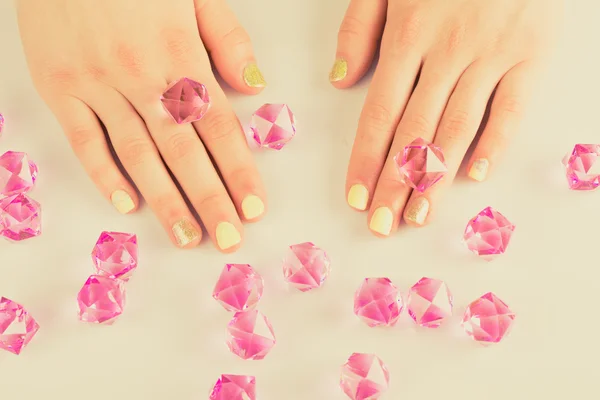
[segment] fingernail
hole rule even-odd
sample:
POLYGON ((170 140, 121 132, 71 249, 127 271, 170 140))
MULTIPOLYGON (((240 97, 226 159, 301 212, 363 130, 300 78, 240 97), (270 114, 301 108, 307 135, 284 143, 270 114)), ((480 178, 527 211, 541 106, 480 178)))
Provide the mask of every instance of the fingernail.
POLYGON ((388 236, 391 232, 393 221, 393 216, 392 212, 389 208, 385 207, 381 207, 376 209, 371 219, 369 227, 373 231, 382 235, 388 236))
POLYGON ((254 219, 260 216, 264 213, 264 204, 262 200, 258 196, 254 195, 247 195, 242 202, 242 211, 244 215, 245 219, 250 220, 254 219))
POLYGON ((425 197, 420 197, 412 202, 406 212, 405 219, 418 225, 423 225, 427 217, 429 209, 429 202, 425 197))
POLYGON ((249 63, 244 69, 243 74, 243 78, 246 84, 251 87, 260 88, 265 87, 267 83, 264 78, 256 63, 249 63))
POLYGON ((330 73, 329 78, 331 82, 335 82, 343 80, 347 76, 348 68, 347 61, 341 58, 337 58, 335 62, 330 73))
POLYGON ((114 207, 122 214, 127 214, 135 208, 135 204, 132 199, 128 193, 122 190, 115 190, 111 195, 111 201, 114 207))
POLYGON ((354 184, 350 189, 348 193, 347 201, 350 206, 358 210, 362 211, 366 209, 368 202, 369 197, 367 188, 365 186, 358 184, 354 184))
POLYGON ((234 225, 228 222, 222 222, 217 225, 216 232, 216 237, 217 243, 220 249, 225 250, 230 248, 240 243, 241 242, 241 238, 240 234, 237 230, 234 225))
POLYGON ((172 231, 179 246, 183 247, 195 240, 200 236, 194 225, 188 220, 188 219, 184 218, 173 224, 172 231))
POLYGON ((482 181, 486 178, 489 166, 489 162, 486 158, 481 158, 474 161, 469 171, 468 176, 473 179, 477 181, 482 181))

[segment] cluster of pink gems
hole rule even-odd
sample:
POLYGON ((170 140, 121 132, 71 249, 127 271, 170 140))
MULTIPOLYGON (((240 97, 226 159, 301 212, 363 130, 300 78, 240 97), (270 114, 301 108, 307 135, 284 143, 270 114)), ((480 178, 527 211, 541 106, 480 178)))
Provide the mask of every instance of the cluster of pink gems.
POLYGON ((30 342, 37 332, 39 328, 38 324, 20 304, 3 297, 0 300, 0 348, 14 354, 20 354, 24 347, 30 342))
POLYGON ((262 296, 264 283, 262 278, 249 264, 227 264, 224 268, 218 280, 213 292, 213 298, 217 300, 227 311, 240 312, 254 308, 257 304, 262 296))
POLYGON ((254 112, 251 118, 250 129, 252 134, 251 138, 256 146, 277 150, 281 149, 296 135, 296 123, 294 114, 286 104, 265 104, 254 112))
POLYGON ((376 400, 388 390, 389 386, 389 373, 387 367, 380 358, 372 354, 354 353, 342 367, 341 372, 340 386, 344 393, 352 400, 376 400))
POLYGON ((570 154, 566 155, 562 162, 565 167, 568 184, 572 190, 592 190, 597 189, 600 185, 600 144, 577 144, 570 154))
POLYGON ((464 242, 470 251, 486 260, 490 260, 505 252, 515 228, 515 227, 507 218, 497 211, 490 207, 487 207, 469 221, 464 233, 464 242))
POLYGON ((395 159, 402 181, 415 190, 422 193, 439 181, 447 172, 447 168, 442 150, 437 146, 421 138, 417 138, 396 155, 395 159))
POLYGON ((221 375, 213 387, 208 400, 256 400, 256 380, 254 376, 236 375, 221 375))
POLYGON ((283 261, 283 269, 284 279, 294 287, 303 292, 311 290, 320 287, 329 276, 331 268, 331 262, 325 251, 310 242, 303 243, 290 246, 289 250, 283 261))
POLYGON ((206 87, 200 83, 188 78, 182 78, 171 83, 164 92, 160 99, 165 109, 177 124, 185 124, 200 120, 208 111, 210 107, 210 98, 206 87))

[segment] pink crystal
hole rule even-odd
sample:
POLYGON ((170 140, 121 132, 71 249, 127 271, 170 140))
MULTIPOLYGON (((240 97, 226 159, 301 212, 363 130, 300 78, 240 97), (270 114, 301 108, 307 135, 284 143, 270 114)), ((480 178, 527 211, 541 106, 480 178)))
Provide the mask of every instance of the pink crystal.
POLYGON ((36 164, 30 160, 26 153, 9 151, 0 156, 0 196, 10 196, 15 194, 27 192, 33 188, 37 177, 38 170, 36 164))
POLYGON ((254 308, 262 296, 263 292, 263 279, 249 264, 227 264, 224 268, 218 280, 213 292, 213 297, 222 304, 227 311, 239 312, 254 308))
POLYGON ((276 342, 272 326, 268 320, 263 314, 256 310, 247 311, 236 313, 228 325, 228 331, 229 337, 227 341, 227 345, 232 352, 243 359, 261 360, 265 357, 275 344, 276 342))
POLYGON ((468 335, 480 343, 498 343, 508 334, 515 318, 515 314, 509 309, 507 305, 494 294, 490 292, 484 295, 470 304, 467 308, 463 318, 462 325, 468 335))
POLYGON ((403 308, 403 303, 401 295, 397 287, 387 278, 366 278, 356 292, 354 298, 354 313, 370 327, 383 326, 394 326, 398 320, 403 308))
POLYGON ((303 243, 290 246, 288 252, 283 261, 283 271, 285 280, 300 291, 305 292, 320 287, 328 277, 331 269, 330 260, 325 251, 310 242, 303 243))
POLYGON ((221 376, 216 383, 213 388, 210 395, 209 400, 256 400, 256 381, 254 376, 236 375, 221 375, 221 376))
POLYGON ((138 260, 138 253, 137 238, 135 234, 112 232, 102 232, 92 252, 92 259, 99 275, 104 275, 125 280, 129 278, 137 266, 138 260))
POLYGON ((409 291, 406 306, 410 316, 418 325, 431 328, 436 328, 440 326, 443 321, 452 315, 453 299, 451 294, 446 284, 442 280, 427 278, 421 278, 409 291))
POLYGON ((488 206, 476 216, 468 222, 464 235, 464 241, 470 251, 489 260, 505 252, 515 227, 510 221, 500 213, 488 206))
POLYGON ((37 323, 22 306, 4 297, 0 298, 0 348, 15 354, 20 354, 22 350, 33 338, 39 329, 39 325, 37 323))
POLYGON ((371 354, 354 353, 342 367, 340 386, 346 395, 353 400, 376 400, 389 389, 389 373, 387 367, 379 357, 371 354))
POLYGON ((577 144, 571 153, 566 156, 563 160, 563 165, 565 166, 567 179, 570 189, 575 190, 592 190, 597 189, 600 185, 600 144, 577 144))
POLYGON ((203 84, 192 80, 188 78, 182 78, 170 84, 161 97, 161 101, 164 107, 172 117, 175 122, 179 124, 183 124, 193 122, 201 119, 207 112, 210 106, 210 98, 206 88, 203 84))
POLYGON ((0 114, 0 136, 1 138, 1 134, 2 134, 5 121, 3 116, 4 115, 0 114))
POLYGON ((441 148, 421 138, 418 138, 405 147, 404 150, 396 155, 395 159, 402 181, 417 191, 422 193, 441 179, 447 172, 447 168, 441 148))
POLYGON ((125 303, 125 286, 122 280, 99 275, 92 275, 88 279, 78 294, 79 314, 80 321, 99 324, 103 323, 108 325, 113 323, 117 317, 122 314, 125 303))
POLYGON ((0 235, 11 241, 20 241, 41 235, 41 205, 23 193, 0 199, 0 235))
POLYGON ((250 127, 253 135, 253 139, 259 147, 265 147, 275 150, 279 150, 294 137, 296 131, 294 115, 286 104, 263 104, 252 116, 250 127))

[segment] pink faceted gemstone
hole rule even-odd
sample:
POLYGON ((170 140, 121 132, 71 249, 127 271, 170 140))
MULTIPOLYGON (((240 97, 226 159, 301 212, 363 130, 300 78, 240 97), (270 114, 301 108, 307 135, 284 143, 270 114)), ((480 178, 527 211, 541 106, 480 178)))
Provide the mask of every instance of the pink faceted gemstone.
POLYGON ((515 314, 509 309, 507 305, 494 294, 490 292, 484 295, 470 304, 467 308, 463 318, 462 325, 468 335, 476 341, 484 344, 491 343, 498 343, 508 334, 515 318, 515 314))
POLYGON ((284 279, 299 290, 305 292, 320 287, 328 277, 331 269, 330 260, 325 251, 310 242, 306 242, 300 244, 292 245, 289 250, 283 261, 283 265, 284 279))
POLYGON ((5 120, 2 114, 0 114, 0 136, 1 138, 1 134, 2 134, 5 121, 5 120))
POLYGON ((600 185, 600 144, 577 144, 571 153, 566 156, 563 160, 563 165, 565 166, 567 179, 570 189, 575 190, 592 190, 597 189, 600 185))
POLYGON ((252 116, 250 127, 253 135, 253 139, 259 147, 265 147, 275 150, 279 150, 296 135, 295 116, 286 104, 263 104, 252 116))
POLYGON ((256 381, 254 376, 236 375, 221 375, 221 376, 216 383, 213 388, 210 395, 209 400, 256 400, 256 381))
POLYGON ((123 311, 126 299, 124 282, 121 280, 99 275, 92 275, 88 279, 78 294, 79 314, 80 321, 94 323, 103 323, 108 325, 113 323, 117 317, 121 315, 123 311))
POLYGON ((468 222, 464 235, 464 240, 469 250, 485 259, 489 260, 505 252, 515 227, 510 221, 500 213, 488 206, 476 216, 468 222))
POLYGON ((379 357, 371 354, 354 353, 342 367, 340 386, 344 392, 350 399, 357 400, 376 400, 389 389, 389 373, 387 367, 379 357))
POLYGON ((120 279, 127 280, 131 275, 137 266, 138 262, 138 254, 137 238, 135 234, 112 232, 102 232, 92 252, 92 259, 99 275, 103 275, 120 279))
POLYGON ((0 156, 0 196, 10 196, 14 194, 23 193, 32 189, 35 183, 37 177, 38 169, 35 163, 31 161, 26 153, 9 151, 0 156))
POLYGON ((23 193, 0 199, 0 235, 11 241, 20 241, 41 235, 41 205, 23 193))
POLYGON ((263 314, 256 310, 247 311, 236 313, 228 325, 228 331, 229 337, 227 341, 227 345, 232 352, 243 359, 262 360, 274 346, 276 341, 272 326, 268 320, 263 314))
POLYGON ((427 278, 421 278, 409 291, 406 307, 411 318, 419 325, 431 328, 436 328, 440 326, 443 321, 452 315, 453 302, 453 298, 446 284, 442 280, 427 278))
POLYGON ((403 303, 401 295, 397 287, 387 278, 366 278, 356 292, 354 298, 354 313, 366 323, 369 327, 384 326, 395 326, 403 309, 403 303))
POLYGON ((164 107, 172 117, 175 122, 179 124, 183 124, 193 122, 201 119, 209 109, 210 105, 210 98, 206 88, 203 84, 192 80, 188 78, 182 78, 170 84, 160 98, 164 107))
POLYGON ((22 350, 33 338, 39 329, 39 325, 37 323, 22 306, 6 298, 2 297, 0 300, 0 348, 15 354, 20 354, 22 350))
POLYGON ((405 149, 394 157, 403 182, 411 187, 415 190, 422 193, 441 179, 447 172, 447 168, 441 148, 421 138, 418 138, 404 148, 405 149))
POLYGON ((218 280, 213 292, 213 297, 222 304, 227 311, 239 312, 254 308, 262 296, 263 292, 263 279, 249 264, 227 264, 224 268, 218 280))

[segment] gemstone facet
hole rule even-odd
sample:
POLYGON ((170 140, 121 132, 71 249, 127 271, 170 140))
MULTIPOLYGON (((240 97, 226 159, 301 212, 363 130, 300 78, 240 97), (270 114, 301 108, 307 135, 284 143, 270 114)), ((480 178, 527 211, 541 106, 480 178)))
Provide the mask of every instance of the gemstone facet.
POLYGON ((511 311, 507 305, 494 294, 490 292, 484 295, 470 304, 467 308, 462 321, 462 325, 468 335, 476 341, 484 344, 489 343, 498 343, 508 334, 515 318, 515 314, 511 311))
POLYGON ((135 234, 104 231, 100 236, 92 251, 92 259, 98 274, 120 279, 127 280, 131 275, 137 266, 138 260, 138 253, 137 238, 135 234))
POLYGON ((38 174, 38 169, 35 163, 31 161, 26 153, 9 151, 0 156, 0 196, 10 196, 15 194, 27 192, 33 188, 38 174))
POLYGON ((289 250, 283 261, 283 267, 284 279, 299 290, 305 292, 320 287, 328 277, 331 269, 330 260, 326 252, 310 242, 303 243, 290 246, 289 250))
POLYGON ((0 235, 11 241, 17 242, 41 235, 41 205, 34 200, 22 193, 0 199, 0 235))
POLYGON ((209 400, 256 400, 256 381, 254 376, 236 375, 221 375, 214 386, 210 394, 209 400))
POLYGON ((213 298, 220 302, 227 311, 239 312, 254 308, 262 296, 263 292, 263 279, 249 264, 227 264, 224 268, 218 280, 213 292, 213 298))
POLYGON ((79 317, 81 321, 85 322, 111 325, 123 311, 126 299, 124 282, 121 280, 99 275, 92 275, 88 279, 79 293, 77 298, 79 306, 79 317))
POLYGON ((3 130, 5 120, 2 114, 0 112, 0 137, 1 137, 3 130))
POLYGON ((356 292, 354 298, 354 313, 366 323, 369 327, 384 326, 394 326, 398 320, 403 308, 403 303, 402 298, 398 289, 388 278, 366 278, 356 292))
POLYGON ((570 189, 575 190, 592 190, 597 189, 600 185, 600 144, 577 144, 571 153, 565 156, 562 163, 565 167, 567 179, 570 189))
POLYGON ((275 150, 279 150, 295 136, 296 128, 295 116, 286 104, 263 104, 252 116, 250 127, 252 134, 252 138, 259 147, 269 148, 275 150))
POLYGON ((37 323, 22 306, 9 299, 2 297, 0 300, 0 348, 15 354, 20 354, 22 350, 33 338, 39 329, 39 325, 37 323))
POLYGON ((430 328, 436 328, 440 326, 443 321, 452 315, 453 302, 453 298, 446 284, 442 280, 427 278, 421 278, 409 291, 406 306, 410 316, 418 325, 430 328))
POLYGON ((161 101, 165 109, 177 124, 184 124, 200 120, 207 112, 210 106, 210 98, 206 87, 200 83, 187 78, 182 78, 169 85, 161 97, 161 101))
POLYGON ((515 228, 515 227, 505 216, 488 206, 468 222, 464 235, 464 241, 469 250, 485 259, 489 260, 505 252, 515 228))
POLYGON ((422 193, 439 181, 447 172, 447 168, 442 150, 437 146, 421 138, 417 138, 396 155, 395 159, 402 181, 415 190, 422 193))
POLYGON ((354 353, 342 367, 340 386, 345 394, 352 400, 376 400, 389 389, 389 373, 387 367, 380 358, 372 354, 354 353))
POLYGON ((268 320, 263 314, 256 310, 247 311, 236 313, 228 325, 228 337, 227 344, 231 352, 244 359, 260 360, 264 358, 273 347, 276 341, 272 326, 268 320))

